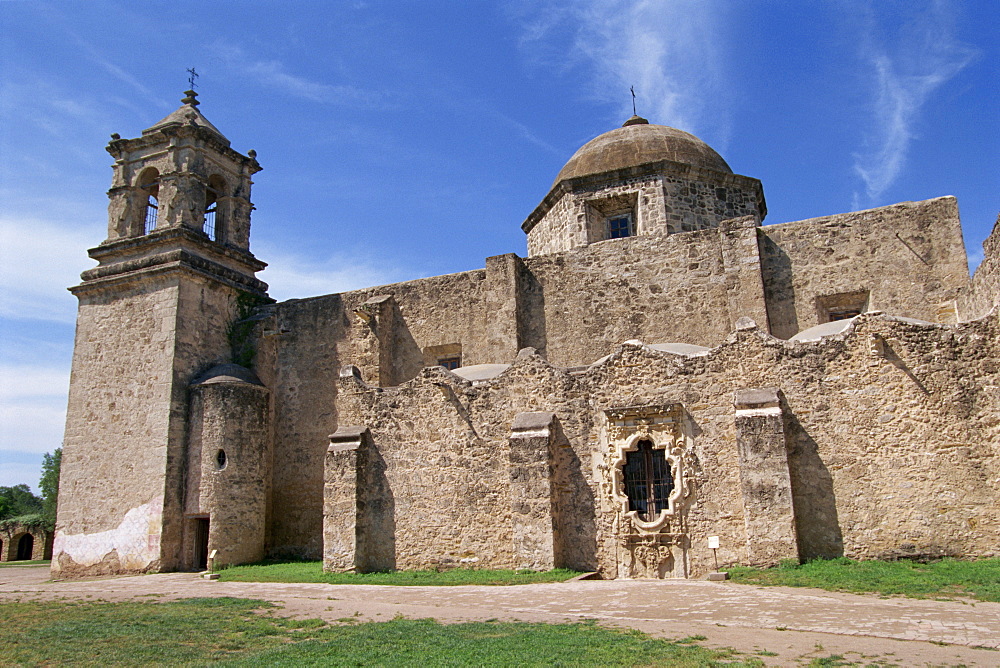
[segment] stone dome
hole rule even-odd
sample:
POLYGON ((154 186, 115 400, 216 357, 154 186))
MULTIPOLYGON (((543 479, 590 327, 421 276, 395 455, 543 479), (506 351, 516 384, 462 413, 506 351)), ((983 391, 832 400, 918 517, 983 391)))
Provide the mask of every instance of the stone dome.
POLYGON ((664 160, 687 164, 723 173, 732 173, 731 169, 721 156, 704 142, 691 134, 671 127, 651 124, 645 119, 633 115, 622 127, 603 134, 588 142, 575 153, 560 171, 553 185, 561 181, 664 160))

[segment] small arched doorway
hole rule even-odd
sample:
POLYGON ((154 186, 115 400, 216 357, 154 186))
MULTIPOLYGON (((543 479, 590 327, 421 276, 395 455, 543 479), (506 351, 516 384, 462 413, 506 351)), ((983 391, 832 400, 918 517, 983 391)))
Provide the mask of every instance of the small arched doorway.
POLYGON ((22 536, 18 542, 16 560, 20 561, 31 559, 34 545, 34 537, 29 533, 22 536))

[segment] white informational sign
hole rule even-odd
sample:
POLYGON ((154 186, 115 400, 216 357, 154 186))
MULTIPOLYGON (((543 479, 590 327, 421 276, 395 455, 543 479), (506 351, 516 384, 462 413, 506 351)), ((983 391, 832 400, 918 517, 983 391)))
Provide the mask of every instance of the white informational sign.
POLYGON ((709 549, 718 549, 720 546, 720 541, 718 536, 708 536, 708 545, 709 549))

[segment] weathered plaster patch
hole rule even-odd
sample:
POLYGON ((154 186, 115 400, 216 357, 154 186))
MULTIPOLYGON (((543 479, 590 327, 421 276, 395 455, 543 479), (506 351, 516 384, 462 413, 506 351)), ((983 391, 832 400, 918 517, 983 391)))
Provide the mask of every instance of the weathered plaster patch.
POLYGON ((110 552, 117 551, 123 570, 142 570, 160 557, 159 540, 162 528, 162 499, 155 499, 150 502, 129 510, 119 525, 114 529, 91 534, 66 534, 57 530, 54 541, 54 552, 57 560, 60 555, 66 555, 78 565, 88 567, 100 563, 110 552))

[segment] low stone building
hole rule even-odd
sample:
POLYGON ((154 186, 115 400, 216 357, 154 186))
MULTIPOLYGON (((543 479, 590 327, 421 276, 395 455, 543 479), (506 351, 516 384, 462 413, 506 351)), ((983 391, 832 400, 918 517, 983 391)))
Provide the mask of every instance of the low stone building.
POLYGON ((42 527, 25 525, 18 522, 8 520, 0 523, 0 562, 50 559, 52 555, 53 532, 42 527))
POLYGON ((253 152, 241 155, 201 113, 190 91, 181 108, 133 140, 113 136, 108 239, 89 253, 98 263, 73 290, 80 302, 63 460, 53 571, 65 575, 183 569, 256 560, 266 555, 323 558, 327 570, 379 570, 461 566, 598 570, 603 577, 700 577, 714 566, 707 538, 718 537, 720 562, 766 565, 788 558, 1000 555, 1000 343, 996 308, 1000 270, 1000 226, 985 243, 986 258, 970 281, 956 202, 948 197, 775 225, 762 225, 767 208, 760 181, 733 173, 722 157, 694 136, 636 118, 586 144, 569 160, 542 201, 523 223, 529 254, 487 257, 484 269, 275 304, 254 274, 265 266, 249 252, 251 176, 261 169, 253 152))

